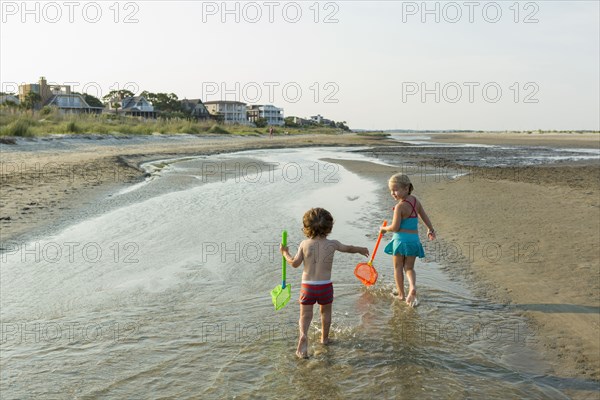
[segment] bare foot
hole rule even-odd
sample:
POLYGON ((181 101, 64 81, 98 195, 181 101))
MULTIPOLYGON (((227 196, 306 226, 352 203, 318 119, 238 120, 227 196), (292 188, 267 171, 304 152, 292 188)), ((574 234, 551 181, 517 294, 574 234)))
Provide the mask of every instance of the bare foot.
POLYGON ((392 293, 392 297, 393 295, 394 299, 397 299, 401 301, 405 300, 405 294, 404 292, 400 292, 400 293, 396 290, 395 289, 392 293))
POLYGON ((306 337, 302 335, 299 339, 298 345, 297 349, 296 354, 298 358, 307 359, 308 357, 307 348, 308 342, 306 337))
POLYGON ((407 298, 406 297, 406 302, 409 306, 413 307, 417 305, 418 304, 418 300, 416 296, 416 290, 412 290, 409 294, 407 298))
POLYGON ((321 340, 321 344, 326 345, 328 345, 332 343, 331 339, 327 338, 322 338, 321 340))

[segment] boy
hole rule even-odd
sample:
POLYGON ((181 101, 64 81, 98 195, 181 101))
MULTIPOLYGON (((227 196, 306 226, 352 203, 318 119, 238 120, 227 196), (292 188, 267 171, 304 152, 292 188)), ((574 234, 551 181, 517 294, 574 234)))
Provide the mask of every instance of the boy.
POLYGON ((359 253, 365 256, 369 255, 368 248, 345 245, 336 240, 330 240, 326 237, 332 230, 334 221, 332 216, 327 210, 320 208, 312 208, 303 215, 303 231, 308 238, 300 243, 297 254, 292 259, 287 246, 280 246, 280 251, 290 265, 295 268, 304 263, 300 293, 300 316, 299 323, 300 335, 296 355, 300 358, 308 358, 308 331, 313 315, 313 304, 318 303, 320 307, 322 326, 321 344, 329 344, 329 332, 331 321, 333 294, 333 288, 331 277, 334 251, 350 253, 359 253))

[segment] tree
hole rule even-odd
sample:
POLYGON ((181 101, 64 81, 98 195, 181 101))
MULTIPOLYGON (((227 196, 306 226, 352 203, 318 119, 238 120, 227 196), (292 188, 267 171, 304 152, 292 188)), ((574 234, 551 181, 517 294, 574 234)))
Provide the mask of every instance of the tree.
POLYGON ((102 99, 105 103, 110 104, 115 101, 120 101, 127 97, 135 97, 134 93, 130 91, 125 89, 120 89, 122 90, 114 90, 110 91, 107 95, 103 96, 102 99))
POLYGON ((147 100, 158 110, 164 113, 178 113, 183 111, 181 103, 178 99, 177 95, 173 93, 155 93, 144 91, 140 94, 147 100))
POLYGON ((124 98, 129 97, 134 97, 134 93, 130 91, 125 89, 119 90, 112 90, 106 95, 102 98, 109 108, 113 108, 116 110, 116 114, 118 114, 118 110, 121 106, 121 102, 124 98))
POLYGON ((255 126, 258 128, 262 128, 267 126, 268 124, 266 119, 265 118, 259 117, 254 122, 255 126))
MULTIPOLYGON (((104 105, 101 100, 94 96, 86 93, 81 93, 85 101, 89 106, 94 107, 104 107, 104 105)), ((74 92, 76 93, 74 94, 80 94, 78 93, 74 92)))
POLYGON ((298 124, 294 122, 294 118, 292 117, 288 117, 284 118, 284 126, 287 127, 299 127, 299 125, 298 124))
POLYGON ((27 110, 31 109, 33 115, 34 110, 37 104, 41 101, 41 97, 39 93, 37 93, 30 91, 24 98, 23 102, 21 103, 23 107, 27 110))
POLYGON ((346 125, 346 121, 342 121, 340 122, 336 122, 335 125, 336 127, 345 131, 350 131, 350 128, 346 125))

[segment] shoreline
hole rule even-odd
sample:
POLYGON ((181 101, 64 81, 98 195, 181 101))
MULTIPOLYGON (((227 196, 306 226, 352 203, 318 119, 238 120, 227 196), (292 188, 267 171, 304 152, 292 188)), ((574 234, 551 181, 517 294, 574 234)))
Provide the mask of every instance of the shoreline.
MULTIPOLYGON (((600 166, 593 163, 582 165, 529 167, 529 179, 523 180, 511 173, 503 174, 491 168, 480 168, 456 179, 441 179, 428 175, 413 175, 416 196, 421 199, 439 236, 432 247, 433 258, 441 264, 446 272, 469 282, 477 295, 509 308, 530 320, 536 334, 535 347, 553 369, 553 374, 563 379, 579 379, 586 382, 600 382, 600 344, 598 340, 600 324, 600 251, 596 245, 600 240, 600 166), (587 175, 584 185, 563 185, 579 177, 582 173, 587 175), (547 186, 553 179, 559 179, 554 185, 547 186), (563 174, 557 178, 557 170, 563 174)), ((354 173, 381 182, 383 194, 388 177, 402 169, 367 162, 330 159, 354 173)), ((589 398, 590 394, 575 389, 565 391, 574 398, 589 398)))
POLYGON ((435 133, 426 135, 431 136, 433 141, 443 143, 466 143, 489 145, 550 146, 562 148, 577 148, 600 149, 600 134, 594 133, 513 133, 510 132, 502 133, 490 132, 486 133, 464 132, 466 133, 453 133, 441 134, 435 133))
MULTIPOLYGON (((600 323, 600 254, 597 245, 600 233, 600 167, 596 161, 582 164, 558 164, 511 169, 478 167, 456 180, 444 179, 433 185, 422 185, 415 181, 416 195, 421 199, 436 228, 442 249, 459 246, 464 257, 450 257, 444 251, 439 256, 448 273, 463 276, 477 288, 480 295, 519 311, 536 325, 539 352, 552 364, 555 375, 564 378, 600 382, 600 349, 597 340, 600 323), (481 253, 486 245, 492 252, 499 245, 502 251, 499 255, 481 253)), ((70 224, 82 207, 92 207, 100 198, 120 188, 144 180, 141 163, 168 158, 228 153, 246 150, 335 146, 389 147, 400 153, 402 144, 386 138, 344 134, 245 138, 230 137, 192 138, 169 144, 157 142, 141 144, 96 145, 92 142, 78 149, 2 152, 2 205, 0 217, 15 215, 20 218, 0 221, 0 243, 39 235, 61 222, 70 224)), ((384 183, 398 168, 366 162, 330 159, 353 172, 384 183)), ((376 158, 392 164, 391 156, 374 154, 376 158)), ((560 145, 572 145, 580 142, 562 140, 560 145)), ((582 395, 574 389, 571 394, 576 398, 582 395)), ((528 145, 527 138, 519 143, 528 145)))
POLYGON ((221 154, 248 150, 329 146, 351 147, 392 145, 396 142, 383 138, 350 134, 334 135, 309 135, 276 136, 271 139, 267 136, 194 136, 184 137, 170 143, 153 140, 141 144, 136 140, 129 142, 125 138, 113 144, 90 142, 79 143, 79 147, 71 146, 70 139, 80 140, 77 136, 56 139, 67 142, 65 148, 57 149, 49 148, 33 149, 11 145, 2 145, 2 156, 0 172, 0 243, 27 239, 43 233, 54 224, 62 220, 72 220, 79 209, 92 205, 99 197, 124 186, 143 181, 147 177, 140 164, 168 158, 221 154))

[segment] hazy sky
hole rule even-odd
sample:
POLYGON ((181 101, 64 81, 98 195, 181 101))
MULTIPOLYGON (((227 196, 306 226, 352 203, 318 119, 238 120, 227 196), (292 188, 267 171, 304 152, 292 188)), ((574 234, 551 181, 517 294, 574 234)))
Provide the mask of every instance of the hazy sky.
POLYGON ((199 1, 69 1, 43 2, 1 1, 2 21, 0 28, 0 79, 3 91, 14 91, 18 83, 35 82, 43 75, 52 83, 73 85, 74 89, 101 97, 113 88, 127 88, 133 91, 172 92, 183 98, 238 100, 253 104, 272 104, 284 108, 285 115, 307 116, 318 114, 336 120, 344 120, 353 128, 526 130, 531 129, 600 129, 600 1, 459 1, 455 2, 347 1, 325 2, 305 1, 209 2, 199 1))

